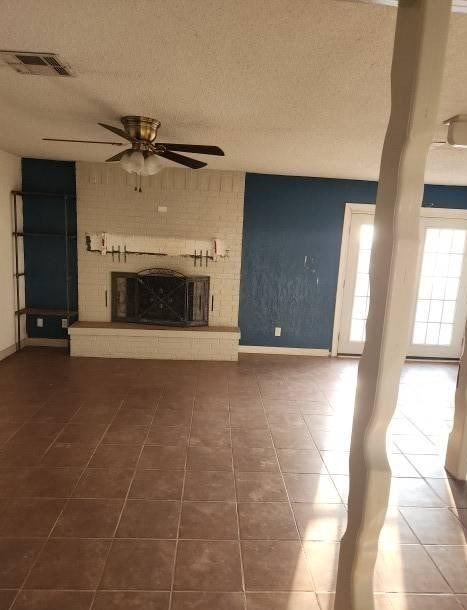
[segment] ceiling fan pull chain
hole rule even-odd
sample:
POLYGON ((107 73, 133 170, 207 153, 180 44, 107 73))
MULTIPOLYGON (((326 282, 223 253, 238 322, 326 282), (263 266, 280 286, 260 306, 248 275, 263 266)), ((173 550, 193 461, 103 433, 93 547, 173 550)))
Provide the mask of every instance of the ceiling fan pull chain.
POLYGON ((140 173, 139 179, 140 177, 140 181, 139 192, 142 193, 142 176, 140 173))

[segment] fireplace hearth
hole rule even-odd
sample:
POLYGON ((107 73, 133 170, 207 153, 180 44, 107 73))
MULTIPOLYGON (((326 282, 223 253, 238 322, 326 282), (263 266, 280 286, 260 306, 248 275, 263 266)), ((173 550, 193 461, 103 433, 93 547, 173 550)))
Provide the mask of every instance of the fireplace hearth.
POLYGON ((112 321, 160 325, 167 326, 207 326, 209 318, 209 276, 186 276, 173 270, 153 268, 136 273, 112 272, 112 321))

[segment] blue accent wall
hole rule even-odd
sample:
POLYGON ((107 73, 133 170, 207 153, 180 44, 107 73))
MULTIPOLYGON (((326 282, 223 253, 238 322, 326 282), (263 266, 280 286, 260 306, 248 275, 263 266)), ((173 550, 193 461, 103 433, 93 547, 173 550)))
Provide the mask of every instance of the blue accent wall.
MULTIPOLYGON (((376 203, 377 182, 255 174, 246 174, 239 321, 241 332, 241 344, 269 346, 331 349, 332 333, 345 203, 376 203), (274 337, 275 326, 283 328, 281 337, 274 337)), ((424 196, 424 206, 467 209, 467 187, 426 185, 424 196)))
MULTIPOLYGON (((66 276, 67 272, 65 251, 66 242, 64 233, 65 221, 64 199, 56 197, 23 196, 24 257, 25 261, 25 290, 26 304, 27 308, 66 310, 66 276)), ((24 158, 22 162, 22 190, 26 192, 67 194, 71 196, 67 204, 68 230, 69 235, 76 236, 76 199, 75 164, 71 162, 24 158)), ((33 337, 58 338, 66 338, 67 330, 61 328, 61 316, 41 315, 27 315, 26 325, 28 336, 33 337), (43 318, 44 327, 37 327, 36 321, 38 317, 43 318)), ((70 287, 70 310, 77 310, 77 257, 76 238, 71 236, 68 240, 70 287)))

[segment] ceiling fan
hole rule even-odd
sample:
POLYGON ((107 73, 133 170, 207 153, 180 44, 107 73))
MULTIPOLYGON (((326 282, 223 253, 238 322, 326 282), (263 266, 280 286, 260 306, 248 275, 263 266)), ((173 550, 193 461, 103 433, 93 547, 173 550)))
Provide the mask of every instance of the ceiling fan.
MULTIPOLYGON (((102 127, 123 138, 131 143, 131 147, 107 159, 106 162, 120 162, 121 168, 130 173, 134 173, 140 176, 156 174, 163 167, 159 161, 158 156, 193 169, 199 169, 207 165, 207 163, 177 153, 181 152, 223 156, 223 150, 217 146, 168 143, 156 142, 157 132, 161 124, 158 120, 152 118, 139 116, 125 116, 120 119, 124 129, 103 123, 97 123, 102 127)), ((117 146, 125 146, 123 142, 112 142, 50 138, 43 138, 43 140, 52 141, 103 144, 109 144, 117 146)))

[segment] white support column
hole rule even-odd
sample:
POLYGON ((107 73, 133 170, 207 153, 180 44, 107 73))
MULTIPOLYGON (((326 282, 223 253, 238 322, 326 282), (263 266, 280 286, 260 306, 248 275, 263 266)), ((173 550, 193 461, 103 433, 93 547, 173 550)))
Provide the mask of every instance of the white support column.
POLYGON ((447 471, 456 479, 463 480, 467 480, 467 349, 465 343, 467 340, 467 322, 466 324, 464 338, 464 348, 459 367, 455 399, 455 410, 453 426, 452 430, 450 434, 447 449, 445 465, 447 471))
POLYGON ((391 78, 391 113, 383 150, 375 218, 374 241, 370 271, 371 294, 365 347, 359 367, 350 459, 350 483, 348 525, 342 541, 339 559, 335 610, 374 610, 373 575, 379 537, 387 509, 391 475, 386 449, 386 432, 396 406, 401 369, 406 355, 410 328, 410 311, 415 298, 416 264, 419 241, 419 214, 423 194, 426 159, 438 118, 438 107, 452 0, 399 0, 391 78))

